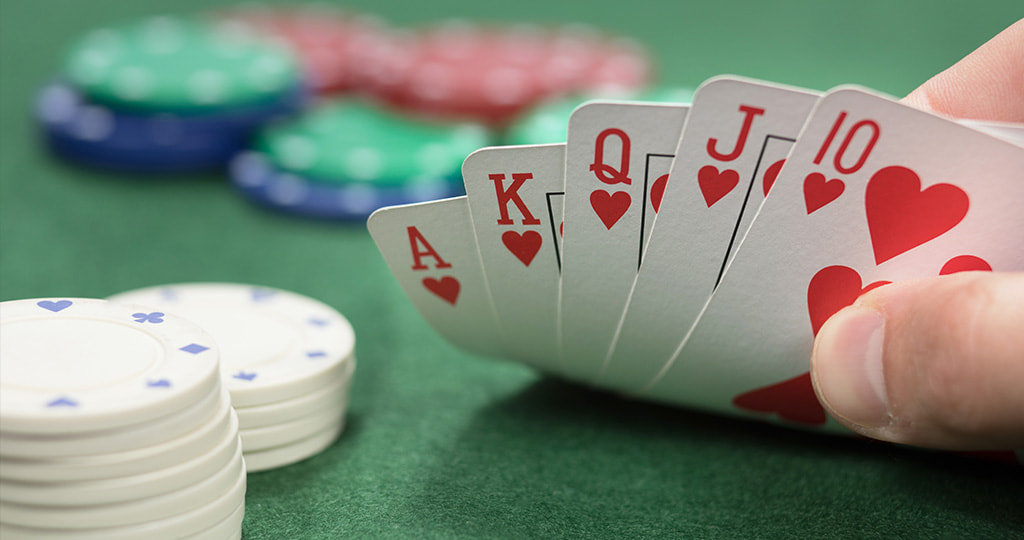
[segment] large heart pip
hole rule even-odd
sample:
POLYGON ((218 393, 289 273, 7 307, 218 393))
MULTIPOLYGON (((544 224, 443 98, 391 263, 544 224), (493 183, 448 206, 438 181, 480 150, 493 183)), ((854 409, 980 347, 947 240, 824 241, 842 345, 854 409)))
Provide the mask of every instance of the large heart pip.
POLYGON ((967 194, 956 186, 949 184, 935 184, 922 191, 920 179, 913 170, 900 166, 891 166, 878 170, 868 182, 865 197, 866 215, 876 262, 879 264, 942 235, 962 221, 970 207, 967 194))

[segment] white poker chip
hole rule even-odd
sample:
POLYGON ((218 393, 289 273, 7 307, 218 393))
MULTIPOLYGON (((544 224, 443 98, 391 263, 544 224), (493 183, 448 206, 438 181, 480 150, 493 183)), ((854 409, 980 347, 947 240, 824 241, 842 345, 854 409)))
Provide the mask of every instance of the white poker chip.
POLYGON ((90 456, 137 449, 174 440, 185 435, 212 418, 218 411, 217 404, 223 394, 223 389, 215 385, 212 392, 180 411, 134 426, 84 433, 56 434, 14 434, 0 432, 0 455, 7 457, 41 458, 90 456))
POLYGON ((230 464, 201 481, 170 493, 118 503, 83 506, 55 507, 19 504, 0 500, 0 513, 5 523, 25 527, 42 528, 75 529, 114 527, 139 524, 165 519, 201 508, 218 500, 224 495, 233 491, 240 476, 244 477, 246 472, 240 447, 236 449, 230 464))
POLYGON ((268 470, 296 463, 320 453, 330 446, 344 430, 344 424, 338 424, 300 440, 286 445, 264 450, 245 453, 246 467, 250 473, 268 470))
POLYGON ((33 482, 69 482, 95 480, 135 475, 168 467, 194 458, 214 447, 230 430, 233 420, 229 394, 222 388, 216 410, 212 418, 183 435, 163 442, 129 450, 96 455, 71 456, 58 458, 41 458, 37 456, 22 458, 0 455, 0 479, 33 482))
POLYGON ((247 484, 245 471, 242 472, 229 490, 214 501, 198 508, 167 518, 129 526, 69 529, 24 526, 0 521, 0 538, 15 538, 27 540, 65 540, 72 538, 79 540, 146 540, 154 538, 182 538, 200 534, 229 520, 236 520, 240 537, 241 522, 244 516, 244 500, 247 484))
POLYGON ((312 413, 302 419, 268 426, 250 429, 240 429, 239 432, 244 452, 248 453, 254 451, 267 449, 288 444, 304 438, 327 428, 332 425, 342 423, 344 420, 346 407, 342 406, 337 406, 312 413))
POLYGON ((278 424, 299 419, 325 409, 344 406, 348 401, 348 395, 354 363, 350 361, 341 377, 331 381, 325 386, 300 397, 268 404, 248 407, 239 407, 235 409, 238 415, 240 429, 250 429, 278 424))
POLYGON ((194 321, 212 334, 220 346, 222 377, 231 394, 233 406, 242 407, 279 401, 299 396, 322 385, 322 380, 336 374, 354 353, 355 335, 349 322, 337 311, 319 301, 283 290, 239 284, 215 283, 194 283, 162 286, 130 291, 113 296, 109 300, 147 305, 160 310, 174 313, 194 321))
POLYGON ((241 528, 245 513, 244 504, 241 504, 228 516, 220 522, 209 528, 189 536, 190 540, 241 540, 241 528))
POLYGON ((68 482, 32 482, 0 480, 0 500, 15 503, 56 507, 117 503, 130 500, 157 496, 170 493, 198 483, 231 465, 231 461, 239 452, 241 443, 237 434, 238 423, 235 415, 231 413, 229 428, 222 433, 221 440, 196 457, 182 461, 171 466, 139 474, 97 480, 68 482))
POLYGON ((193 323, 159 311, 91 299, 55 298, 0 302, 0 429, 5 433, 69 433, 120 427, 145 422, 177 411, 212 392, 218 384, 218 350, 209 334, 193 323))

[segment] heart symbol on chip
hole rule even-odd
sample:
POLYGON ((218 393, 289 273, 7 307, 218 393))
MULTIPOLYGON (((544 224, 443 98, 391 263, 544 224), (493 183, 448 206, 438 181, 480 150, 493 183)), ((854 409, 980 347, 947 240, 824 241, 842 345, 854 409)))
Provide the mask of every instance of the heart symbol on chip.
POLYGON ((521 234, 514 231, 507 231, 502 234, 501 239, 506 248, 521 261, 524 265, 528 267, 539 250, 542 244, 542 238, 541 234, 535 231, 526 231, 521 234))
POLYGON ((755 412, 778 414, 780 418, 794 422, 811 425, 820 425, 826 423, 826 414, 816 397, 813 389, 809 372, 782 382, 747 392, 735 397, 732 402, 736 407, 755 412))
POLYGON ((424 287, 442 299, 454 306, 460 291, 460 284, 458 280, 451 276, 443 276, 440 280, 433 278, 424 278, 422 281, 424 287))
POLYGON ((591 205, 595 212, 601 220, 604 225, 610 230, 620 218, 624 215, 631 203, 631 198, 628 192, 619 191, 611 194, 604 190, 596 190, 590 194, 591 205))
POLYGON ((844 182, 839 179, 828 179, 821 173, 814 172, 809 174, 805 177, 803 188, 806 209, 808 215, 837 199, 843 192, 845 188, 844 182))
POLYGON ((709 208, 716 203, 735 188, 739 182, 739 175, 737 171, 729 169, 719 172, 715 166, 711 165, 707 165, 698 170, 698 183, 706 203, 709 208))
POLYGON ((774 184, 786 160, 782 159, 777 161, 768 167, 764 175, 762 184, 764 196, 767 196, 770 190, 774 184))
POLYGON ((72 305, 72 301, 68 300, 60 300, 55 302, 53 301, 44 300, 37 302, 37 305, 42 308, 50 311, 55 313, 64 310, 72 305))
POLYGON ((664 195, 669 175, 666 173, 657 178, 652 185, 650 193, 650 200, 655 213, 659 212, 661 203, 664 195))
POLYGON ((867 220, 876 262, 880 264, 911 249, 940 236, 954 227, 966 216, 969 206, 968 196, 962 189, 950 184, 936 184, 922 191, 920 179, 913 170, 900 166, 890 166, 879 170, 871 177, 866 188, 865 201, 867 220))

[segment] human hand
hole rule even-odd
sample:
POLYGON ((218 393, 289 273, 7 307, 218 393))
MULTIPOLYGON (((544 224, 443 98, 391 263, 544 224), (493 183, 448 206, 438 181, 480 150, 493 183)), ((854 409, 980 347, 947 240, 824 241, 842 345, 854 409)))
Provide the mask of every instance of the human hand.
MULTIPOLYGON (((1024 273, 970 272, 895 283, 875 289, 831 317, 818 332, 811 360, 812 379, 818 398, 834 418, 861 435, 894 442, 938 448, 962 450, 1024 447, 1024 273)), ((1024 22, 1023 18, 950 68, 924 83, 903 100, 907 104, 951 117, 1024 123, 1024 22)), ((1024 231, 1015 246, 1024 250, 1024 231)))

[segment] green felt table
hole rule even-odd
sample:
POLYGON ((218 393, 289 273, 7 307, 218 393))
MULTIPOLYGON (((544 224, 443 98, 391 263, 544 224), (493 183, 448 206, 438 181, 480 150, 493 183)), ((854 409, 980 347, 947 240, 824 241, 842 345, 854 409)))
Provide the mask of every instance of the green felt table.
MULTIPOLYGON (((474 357, 455 349, 434 334, 401 293, 362 224, 332 224, 291 219, 257 209, 235 195, 219 173, 150 179, 79 169, 52 159, 38 142, 29 114, 33 92, 55 72, 64 47, 83 32, 110 22, 159 13, 191 13, 214 7, 209 1, 4 0, 0 12, 0 299, 61 296, 102 297, 131 288, 183 281, 243 282, 285 288, 323 300, 348 316, 356 329, 358 363, 347 428, 340 440, 319 456, 289 467, 249 476, 244 536, 251 540, 359 537, 661 537, 1020 538, 1024 533, 1024 475, 1019 468, 851 439, 835 438, 638 402, 540 376, 521 366, 474 357)), ((586 22, 636 37, 654 50, 662 82, 694 87, 712 74, 732 73, 818 89, 854 82, 900 96, 1023 15, 1019 0, 964 2, 865 0, 854 1, 556 2, 545 0, 506 2, 359 0, 348 4, 402 26, 454 16, 509 21, 586 22)))

